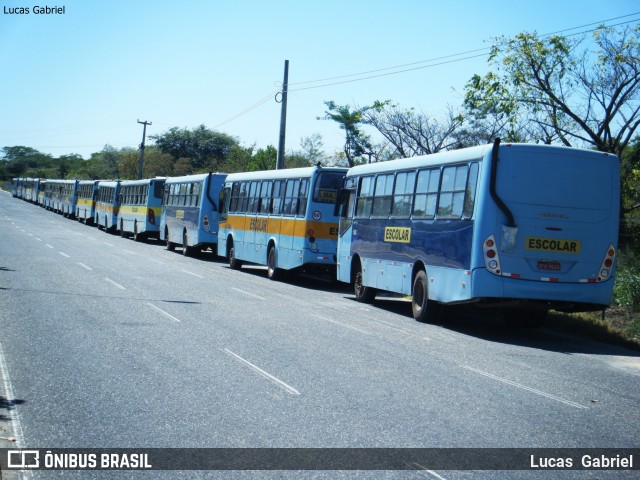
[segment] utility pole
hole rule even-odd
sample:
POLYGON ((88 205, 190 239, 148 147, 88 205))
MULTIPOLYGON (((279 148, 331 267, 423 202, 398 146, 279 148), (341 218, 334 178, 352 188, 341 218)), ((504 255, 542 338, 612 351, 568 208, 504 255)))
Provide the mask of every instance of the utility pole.
POLYGON ((284 169, 285 142, 286 120, 287 102, 288 76, 289 61, 285 60, 284 75, 281 104, 282 104, 281 111, 281 119, 280 126, 279 143, 277 159, 276 169, 284 169))
POLYGON ((146 133, 146 129, 147 125, 152 125, 152 123, 150 122, 137 120, 137 123, 143 124, 143 133, 142 142, 140 145, 140 156, 138 174, 138 180, 142 179, 143 171, 144 155, 145 143, 146 133))

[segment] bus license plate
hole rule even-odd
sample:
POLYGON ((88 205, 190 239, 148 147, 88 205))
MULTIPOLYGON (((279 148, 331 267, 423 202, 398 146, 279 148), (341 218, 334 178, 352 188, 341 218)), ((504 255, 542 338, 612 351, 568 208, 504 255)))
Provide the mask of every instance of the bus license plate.
POLYGON ((537 262, 537 267, 539 270, 552 271, 559 271, 561 270, 561 266, 560 262, 552 261, 546 261, 542 260, 537 262))

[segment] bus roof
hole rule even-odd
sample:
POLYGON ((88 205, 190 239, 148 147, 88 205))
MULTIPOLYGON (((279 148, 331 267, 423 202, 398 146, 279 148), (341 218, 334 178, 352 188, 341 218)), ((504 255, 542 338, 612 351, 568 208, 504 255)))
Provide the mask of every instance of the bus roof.
POLYGON ((166 179, 165 177, 157 177, 153 178, 137 180, 125 180, 121 181, 121 186, 131 186, 144 185, 148 185, 152 182, 159 182, 164 183, 166 179))
POLYGON ((73 180, 55 179, 49 179, 47 180, 49 183, 68 184, 72 184, 76 182, 78 182, 78 180, 73 180))
MULTIPOLYGON (((401 159, 356 166, 350 169, 347 176, 355 176, 401 170, 435 166, 445 164, 451 164, 473 160, 478 160, 491 153, 492 147, 492 143, 478 146, 426 155, 412 157, 401 159)), ((582 155, 588 154, 615 157, 615 155, 597 151, 561 146, 530 144, 505 143, 500 145, 500 150, 507 149, 517 149, 521 151, 530 150, 528 151, 537 150, 538 152, 545 150, 550 153, 563 154, 579 153, 582 155)))
POLYGON ((215 172, 217 173, 208 173, 188 175, 184 176, 172 177, 167 177, 165 183, 169 184, 170 183, 181 183, 186 182, 199 181, 204 179, 210 175, 215 176, 220 176, 225 177, 228 175, 225 173, 215 172))
POLYGON ((254 171, 229 174, 226 181, 259 180, 279 179, 298 178, 306 178, 310 177, 317 172, 327 172, 346 173, 348 169, 346 168, 334 167, 323 167, 316 166, 312 167, 294 168, 289 169, 254 171))
POLYGON ((120 184, 120 181, 107 181, 102 180, 98 181, 98 186, 113 187, 115 187, 120 184))

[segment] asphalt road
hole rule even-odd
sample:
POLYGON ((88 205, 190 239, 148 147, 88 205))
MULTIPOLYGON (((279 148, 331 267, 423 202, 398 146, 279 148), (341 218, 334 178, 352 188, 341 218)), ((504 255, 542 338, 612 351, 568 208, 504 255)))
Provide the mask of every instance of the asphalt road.
MULTIPOLYGON (((154 243, 138 243, 65 218, 0 192, 0 377, 0 437, 16 436, 16 446, 23 448, 216 448, 220 447, 347 448, 361 447, 464 448, 636 448, 640 446, 640 358, 636 352, 558 334, 551 330, 527 331, 510 330, 491 318, 471 316, 455 311, 446 312, 442 325, 419 324, 412 319, 408 302, 398 299, 381 299, 369 307, 355 302, 351 293, 321 278, 299 277, 283 282, 270 282, 261 268, 247 267, 235 272, 209 252, 190 259, 154 243)), ((36 472, 24 478, 72 477, 83 478, 309 478, 638 478, 635 471, 414 471, 90 472, 36 472)))

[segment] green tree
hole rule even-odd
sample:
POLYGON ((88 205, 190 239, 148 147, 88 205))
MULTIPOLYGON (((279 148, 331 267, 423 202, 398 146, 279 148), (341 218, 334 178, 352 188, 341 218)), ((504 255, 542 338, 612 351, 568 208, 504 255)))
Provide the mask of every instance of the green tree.
POLYGON ((277 150, 274 146, 270 145, 263 149, 258 149, 256 153, 252 157, 247 166, 247 171, 272 170, 276 168, 277 158, 277 150))
POLYGON ((348 105, 341 106, 332 101, 326 101, 325 103, 327 110, 324 117, 318 117, 318 119, 331 120, 337 122, 341 129, 345 131, 345 143, 343 149, 344 155, 350 167, 354 166, 358 160, 362 161, 365 155, 371 156, 372 148, 369 136, 364 133, 360 128, 363 123, 363 114, 372 107, 357 108, 352 111, 348 105))
POLYGON ((413 108, 404 110, 388 101, 381 102, 376 101, 373 106, 363 114, 364 122, 374 127, 395 149, 393 156, 402 158, 435 153, 443 150, 460 147, 460 137, 464 120, 463 116, 449 107, 447 117, 443 120, 436 119, 423 112, 416 112, 413 108))
POLYGON ((188 159, 194 170, 216 170, 225 162, 233 147, 238 145, 237 139, 226 134, 208 129, 204 125, 191 129, 174 127, 162 134, 149 136, 155 141, 155 145, 162 153, 171 154, 175 160, 182 158, 188 159))
POLYGON ((482 120, 492 116, 503 121, 513 135, 515 125, 528 125, 529 129, 518 133, 530 140, 548 143, 558 141, 568 146, 590 147, 621 156, 640 125, 640 26, 615 29, 601 27, 594 32, 593 43, 585 45, 586 37, 571 39, 560 36, 541 38, 536 34, 522 33, 511 39, 498 38, 492 48, 488 63, 496 69, 483 77, 476 75, 466 85, 465 106, 476 119, 482 120), (589 49, 595 45, 595 52, 589 49))
POLYGON ((315 133, 310 136, 301 138, 300 145, 301 150, 295 153, 307 159, 308 163, 312 165, 315 165, 319 163, 323 164, 327 160, 326 155, 323 149, 324 146, 321 134, 315 133))
MULTIPOLYGON (((36 177, 38 172, 43 169, 48 169, 52 167, 54 163, 54 159, 51 155, 42 153, 35 149, 23 146, 15 146, 11 147, 2 147, 2 160, 4 162, 4 175, 6 179, 17 177, 36 177)), ((57 177, 57 174, 52 175, 57 177)))
POLYGON ((255 146, 247 147, 243 147, 238 145, 231 148, 230 152, 225 162, 220 167, 218 171, 230 173, 243 172, 247 170, 252 158, 255 146))

